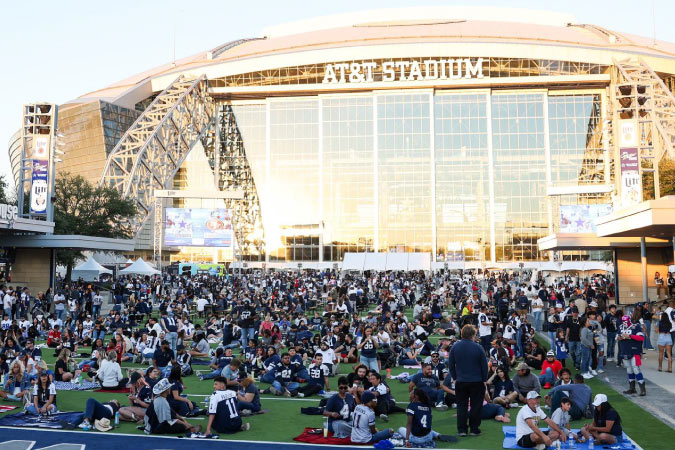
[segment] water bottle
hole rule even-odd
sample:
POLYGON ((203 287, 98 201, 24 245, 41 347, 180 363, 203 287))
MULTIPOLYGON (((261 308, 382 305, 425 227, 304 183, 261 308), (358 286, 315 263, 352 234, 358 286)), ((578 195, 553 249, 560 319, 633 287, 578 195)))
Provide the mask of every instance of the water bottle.
POLYGON ((119 421, 120 415, 118 410, 115 414, 114 419, 114 424, 116 428, 119 427, 119 421))
POLYGON ((588 443, 588 449, 590 450, 594 450, 594 441, 593 437, 590 437, 588 443))
POLYGON ((90 429, 90 424, 87 422, 85 422, 83 427, 83 431, 89 431, 90 429))
POLYGON ((323 434, 324 438, 327 438, 328 432, 328 417, 324 417, 324 423, 323 434))
POLYGON ((83 377, 81 373, 80 373, 77 380, 77 383, 81 385, 83 380, 83 377))
POLYGON ((576 448, 575 441, 573 433, 570 432, 570 433, 568 437, 568 448, 572 448, 570 449, 576 448))

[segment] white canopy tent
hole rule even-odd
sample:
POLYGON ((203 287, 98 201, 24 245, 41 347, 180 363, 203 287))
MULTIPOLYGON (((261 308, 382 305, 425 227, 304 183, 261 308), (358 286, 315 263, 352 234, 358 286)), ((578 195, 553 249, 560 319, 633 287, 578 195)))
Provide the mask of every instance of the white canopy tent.
POLYGON ((347 252, 344 256, 342 264, 342 271, 363 271, 367 270, 382 271, 405 271, 422 270, 427 271, 431 270, 431 257, 430 253, 353 253, 347 252))
POLYGON ((84 262, 73 269, 72 274, 72 279, 77 279, 81 278, 85 281, 94 281, 98 277, 103 274, 112 274, 111 270, 107 269, 101 265, 91 257, 84 262))
POLYGON ((128 274, 151 275, 157 275, 161 274, 161 272, 153 268, 148 264, 141 258, 139 258, 128 267, 120 271, 120 274, 128 274))

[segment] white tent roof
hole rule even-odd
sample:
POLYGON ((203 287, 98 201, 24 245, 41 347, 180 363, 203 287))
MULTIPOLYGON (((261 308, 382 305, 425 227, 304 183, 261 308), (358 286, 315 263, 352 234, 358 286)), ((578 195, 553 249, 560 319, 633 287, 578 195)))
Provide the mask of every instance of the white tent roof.
POLYGON ((162 273, 149 265, 141 258, 139 258, 128 267, 120 271, 120 274, 129 274, 152 275, 156 275, 162 273))
POLYGON ((83 263, 74 268, 73 272, 83 271, 90 272, 95 272, 100 275, 101 274, 112 274, 111 270, 107 269, 101 265, 91 257, 83 263))
POLYGON ((348 253, 344 255, 342 266, 342 271, 362 271, 366 270, 387 271, 394 270, 392 271, 423 270, 428 271, 431 267, 431 259, 429 253, 348 253))

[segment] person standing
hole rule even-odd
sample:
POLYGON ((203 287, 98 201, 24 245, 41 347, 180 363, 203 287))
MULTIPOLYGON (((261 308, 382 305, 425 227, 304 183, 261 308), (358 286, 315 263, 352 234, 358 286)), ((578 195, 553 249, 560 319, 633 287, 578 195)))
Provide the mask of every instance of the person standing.
POLYGON ((161 326, 165 333, 165 338, 169 343, 170 348, 173 353, 175 359, 178 337, 178 333, 177 335, 178 328, 176 320, 174 317, 168 315, 167 310, 163 310, 161 318, 161 326))
POLYGON ((467 418, 469 421, 471 436, 481 436, 480 426, 481 422, 481 412, 488 372, 485 351, 480 345, 474 342, 476 331, 472 325, 466 324, 461 331, 461 340, 454 345, 451 349, 448 361, 448 366, 451 377, 455 382, 455 390, 457 406, 457 418, 458 436, 463 437, 467 436, 467 418), (470 416, 468 409, 470 400, 472 406, 470 416))
POLYGON ((580 345, 581 337, 581 331, 582 325, 579 316, 579 311, 575 305, 574 307, 570 308, 571 316, 565 318, 566 337, 567 346, 575 368, 579 370, 581 366, 581 343, 580 345))
POLYGON ((487 313, 487 305, 483 304, 480 309, 480 312, 478 316, 479 328, 479 334, 480 340, 485 352, 489 351, 491 346, 492 328, 493 323, 489 319, 487 313))

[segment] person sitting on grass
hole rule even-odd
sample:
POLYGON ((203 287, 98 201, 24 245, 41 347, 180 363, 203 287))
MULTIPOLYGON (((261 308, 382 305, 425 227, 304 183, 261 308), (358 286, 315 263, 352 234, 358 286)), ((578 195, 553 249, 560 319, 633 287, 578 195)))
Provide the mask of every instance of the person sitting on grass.
POLYGON ((104 403, 101 403, 93 398, 88 398, 85 406, 84 419, 78 426, 83 429, 90 429, 95 422, 96 421, 104 418, 112 421, 116 412, 120 411, 121 407, 119 401, 114 399, 104 403))
POLYGON ((560 407, 558 408, 552 413, 551 418, 559 427, 564 432, 562 436, 569 436, 570 433, 577 441, 581 443, 585 442, 585 438, 583 436, 579 436, 571 431, 570 420, 570 416, 569 412, 572 406, 571 400, 567 397, 563 397, 560 402, 560 407))
POLYGON ((120 365, 117 358, 118 356, 116 350, 110 350, 107 354, 105 359, 98 370, 96 376, 100 381, 102 389, 113 390, 124 389, 128 382, 128 378, 123 377, 120 365))
POLYGON ((295 380, 297 379, 294 366, 290 362, 290 355, 287 353, 283 353, 281 357, 281 365, 276 368, 275 374, 275 378, 269 389, 271 393, 278 396, 283 395, 287 397, 296 394, 300 384, 295 380))
POLYGON ((546 358, 542 364, 541 369, 541 375, 538 376, 540 384, 543 384, 543 389, 549 389, 552 387, 556 380, 559 372, 562 368, 562 364, 557 360, 553 351, 549 350, 546 354, 546 358))
POLYGON ((192 374, 192 358, 191 351, 189 354, 186 350, 183 344, 178 344, 176 350, 176 357, 175 357, 177 364, 181 367, 182 375, 184 376, 188 376, 192 374))
POLYGON ((525 363, 520 363, 516 369, 516 376, 512 378, 514 389, 518 394, 518 401, 521 403, 527 403, 527 394, 531 392, 535 392, 539 394, 541 387, 538 377, 531 373, 531 368, 525 363))
POLYGON ((587 440, 592 436, 595 442, 599 444, 614 445, 622 442, 623 431, 621 424, 621 419, 617 411, 609 404, 606 394, 597 394, 592 404, 594 408, 593 415, 593 423, 582 426, 581 433, 587 440))
POLYGON ((213 379, 218 376, 221 376, 224 368, 231 362, 232 358, 232 350, 228 348, 229 356, 226 356, 223 347, 217 347, 215 355, 212 359, 209 367, 212 371, 206 374, 200 374, 198 373, 200 381, 207 379, 213 379))
POLYGON ((232 434, 241 431, 246 431, 250 429, 250 423, 242 423, 237 400, 237 394, 230 390, 226 390, 226 379, 221 376, 215 378, 213 383, 214 391, 209 400, 208 413, 209 416, 205 434, 207 438, 212 437, 211 433, 212 429, 219 433, 232 434))
POLYGON ((68 382, 79 377, 81 371, 77 369, 71 372, 69 366, 77 367, 75 361, 71 357, 71 351, 65 348, 60 351, 57 360, 55 364, 55 368, 54 372, 55 376, 55 381, 61 381, 68 382))
POLYGON ((18 360, 14 360, 9 367, 9 371, 5 378, 5 382, 2 390, 0 390, 0 398, 6 401, 20 402, 29 395, 31 387, 31 379, 25 373, 23 364, 18 360))
POLYGON ((131 391, 128 397, 130 406, 121 407, 119 411, 121 420, 136 422, 142 422, 145 416, 145 412, 152 400, 152 388, 150 387, 142 373, 138 371, 134 371, 130 376, 129 386, 131 391))
POLYGON ((445 411, 449 408, 444 402, 444 392, 440 387, 441 383, 437 376, 432 373, 432 368, 430 363, 422 363, 422 371, 412 376, 408 387, 410 392, 417 388, 421 389, 425 392, 425 396, 430 402, 429 407, 435 406, 440 411, 445 411))
POLYGON ((570 411, 570 415, 573 420, 578 420, 582 418, 584 412, 591 403, 592 395, 592 391, 590 387, 584 383, 584 378, 580 373, 574 376, 574 383, 567 385, 560 385, 555 387, 549 391, 547 397, 550 397, 550 402, 551 410, 554 411, 558 408, 563 397, 569 397, 572 402, 570 411))
MULTIPOLYGON (((508 370, 505 370, 503 366, 499 365, 497 368, 491 382, 493 387, 492 392, 494 404, 506 408, 510 408, 510 404, 515 402, 518 398, 518 394, 514 389, 513 383, 509 377, 508 370)), ((491 383, 489 379, 487 383, 491 383)))
POLYGON ((397 406, 391 395, 389 386, 382 380, 382 375, 371 369, 368 378, 371 384, 371 388, 367 392, 371 392, 377 397, 377 404, 374 410, 383 421, 388 421, 388 415, 399 412, 406 412, 403 408, 397 406))
POLYGON ((146 414, 144 419, 145 423, 144 429, 146 434, 181 434, 187 431, 197 433, 201 431, 201 425, 193 426, 171 408, 167 400, 171 386, 171 383, 166 379, 162 379, 153 388, 154 399, 147 409, 146 414))
POLYGON ((355 407, 351 433, 351 442, 359 444, 373 444, 385 439, 389 439, 393 434, 394 430, 390 428, 384 430, 378 431, 375 426, 375 411, 378 401, 374 393, 370 391, 366 391, 361 396, 361 403, 355 407))
POLYGON ((173 409, 179 414, 183 416, 196 416, 199 409, 196 404, 183 395, 182 394, 184 387, 181 372, 181 367, 176 365, 172 369, 168 378, 169 383, 171 384, 170 389, 170 393, 168 397, 168 401, 172 409, 173 409))
POLYGON ((526 404, 522 407, 517 416, 516 423, 516 437, 518 446, 525 448, 535 448, 538 450, 543 450, 547 447, 553 445, 553 442, 559 438, 565 443, 566 437, 563 432, 554 421, 549 418, 539 406, 540 396, 536 391, 530 391, 527 395, 526 404), (540 421, 546 422, 549 426, 549 430, 545 432, 540 429, 538 425, 540 421))
POLYGON ((506 412, 506 408, 491 401, 490 395, 488 391, 486 391, 481 410, 481 419, 486 420, 491 419, 495 419, 497 422, 510 423, 510 414, 506 412))
POLYGON ((33 399, 32 403, 26 405, 26 412, 32 414, 38 415, 47 414, 52 414, 58 411, 56 403, 56 390, 55 385, 51 383, 47 373, 43 371, 33 388, 33 399))
POLYGON ((249 415, 258 412, 262 409, 259 390, 252 378, 248 377, 241 380, 237 396, 239 409, 242 415, 249 415))
POLYGON ((356 406, 355 396, 348 392, 349 384, 347 377, 341 376, 338 380, 338 390, 337 394, 330 397, 322 414, 328 418, 328 430, 332 432, 334 438, 345 438, 350 436, 352 428, 351 414, 354 410, 356 406))
POLYGON ((298 388, 298 397, 308 397, 317 394, 322 390, 329 391, 330 389, 328 378, 330 370, 323 362, 323 353, 316 353, 314 357, 314 361, 307 370, 308 377, 307 384, 298 388))

